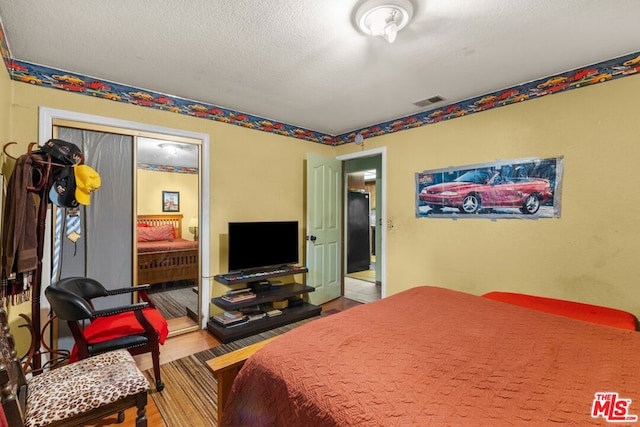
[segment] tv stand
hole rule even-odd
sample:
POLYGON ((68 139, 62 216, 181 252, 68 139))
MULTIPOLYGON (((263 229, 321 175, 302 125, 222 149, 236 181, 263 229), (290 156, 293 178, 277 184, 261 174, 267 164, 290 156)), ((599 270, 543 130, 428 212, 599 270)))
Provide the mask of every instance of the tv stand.
MULTIPOLYGON (((225 343, 249 336, 304 319, 320 315, 321 307, 304 302, 301 306, 283 308, 281 315, 273 317, 265 317, 235 326, 227 327, 221 325, 212 319, 207 322, 207 330, 218 339, 225 343)), ((261 307, 275 301, 279 301, 316 291, 313 287, 298 283, 288 283, 276 286, 272 286, 267 290, 254 292, 257 297, 246 300, 235 302, 226 301, 221 297, 214 298, 210 301, 215 305, 227 311, 232 311, 252 307, 261 307)), ((305 273, 309 270, 305 267, 293 266, 282 266, 268 269, 236 272, 213 276, 215 281, 227 285, 237 285, 244 284, 248 285, 252 282, 258 282, 279 277, 305 273)))

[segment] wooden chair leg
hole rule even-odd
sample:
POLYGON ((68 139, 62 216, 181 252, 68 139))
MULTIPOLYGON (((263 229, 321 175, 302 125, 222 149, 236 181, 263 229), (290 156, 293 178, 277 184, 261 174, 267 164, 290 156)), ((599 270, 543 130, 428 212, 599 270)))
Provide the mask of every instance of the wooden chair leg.
POLYGON ((137 427, 147 427, 146 407, 147 403, 147 392, 138 395, 136 398, 137 413, 135 425, 137 427))
POLYGON ((152 351, 152 355, 154 374, 156 385, 156 389, 159 393, 164 389, 164 385, 161 380, 160 363, 159 359, 160 355, 159 348, 152 351))

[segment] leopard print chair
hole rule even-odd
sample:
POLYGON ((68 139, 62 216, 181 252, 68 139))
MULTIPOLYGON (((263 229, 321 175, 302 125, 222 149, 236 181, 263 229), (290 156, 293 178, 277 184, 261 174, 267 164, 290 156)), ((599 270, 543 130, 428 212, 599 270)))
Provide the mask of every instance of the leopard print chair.
POLYGON ((6 311, 0 305, 0 400, 10 427, 40 427, 79 426, 117 413, 119 422, 124 421, 124 409, 137 407, 136 427, 147 427, 146 409, 147 395, 150 385, 142 372, 138 369, 132 356, 125 349, 105 353, 32 376, 27 380, 16 355, 14 340, 9 330, 6 311))

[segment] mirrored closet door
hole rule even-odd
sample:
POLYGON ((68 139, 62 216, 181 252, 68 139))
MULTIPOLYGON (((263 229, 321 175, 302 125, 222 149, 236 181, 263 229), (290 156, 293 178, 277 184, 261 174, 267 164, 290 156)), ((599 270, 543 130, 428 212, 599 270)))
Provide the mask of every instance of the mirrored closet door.
MULTIPOLYGON (((81 275, 97 279, 108 289, 147 283, 151 285, 150 299, 168 320, 170 336, 201 328, 201 248, 199 239, 201 202, 201 141, 185 138, 78 123, 54 122, 54 136, 77 145, 85 152, 86 163, 101 174, 102 187, 93 194, 91 203, 81 214, 83 237, 76 243, 63 239, 62 255, 59 266, 60 278, 81 275)), ((64 349, 67 336, 66 326, 60 324, 59 343, 64 349)), ((122 300, 121 305, 132 302, 122 300)))
POLYGON ((136 220, 137 284, 152 284, 149 295, 154 304, 169 321, 170 331, 188 329, 199 325, 200 290, 199 285, 200 259, 199 255, 200 167, 200 146, 196 144, 149 137, 137 137, 136 196, 136 220))

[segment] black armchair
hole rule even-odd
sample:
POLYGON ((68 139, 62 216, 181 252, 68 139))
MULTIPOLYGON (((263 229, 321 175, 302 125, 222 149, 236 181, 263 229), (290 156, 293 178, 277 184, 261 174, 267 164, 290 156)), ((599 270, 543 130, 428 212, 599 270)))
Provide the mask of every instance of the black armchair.
POLYGON ((45 289, 45 296, 50 303, 53 311, 59 319, 67 321, 75 342, 70 358, 71 362, 118 349, 126 349, 133 355, 151 352, 157 391, 162 391, 164 385, 161 380, 159 356, 160 352, 159 346, 164 343, 168 333, 167 320, 148 301, 107 309, 95 310, 92 301, 97 298, 126 293, 138 292, 142 300, 146 299, 145 291, 149 285, 107 290, 96 280, 83 277, 72 277, 62 279, 45 289))

